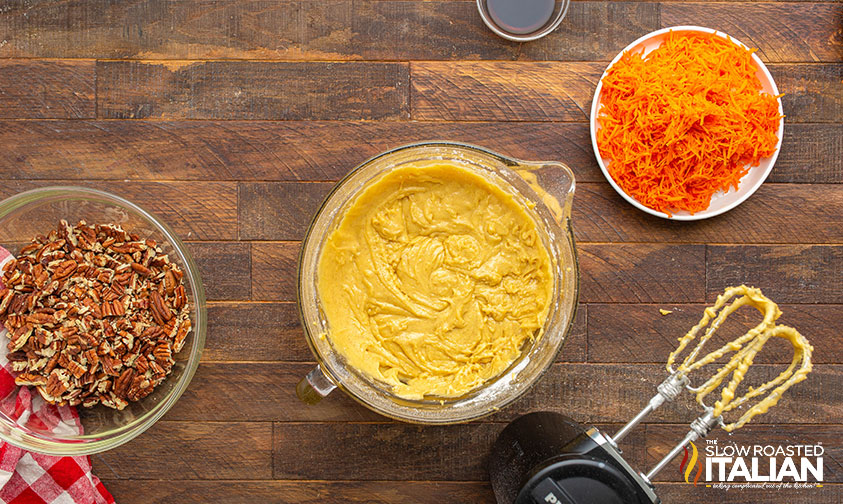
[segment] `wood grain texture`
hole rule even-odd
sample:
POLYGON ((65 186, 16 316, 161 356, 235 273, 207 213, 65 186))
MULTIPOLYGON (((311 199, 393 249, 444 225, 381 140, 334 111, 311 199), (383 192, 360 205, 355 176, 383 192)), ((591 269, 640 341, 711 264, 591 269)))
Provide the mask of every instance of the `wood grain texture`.
POLYGON ((705 247, 698 245, 629 244, 582 244, 578 246, 580 278, 580 302, 684 302, 703 301, 704 295, 705 247))
POLYGON ((342 63, 301 62, 158 62, 98 61, 97 66, 97 97, 98 115, 103 118, 222 119, 398 119, 408 117, 408 68, 407 64, 362 62, 342 63))
MULTIPOLYGON (((537 123, 464 123, 292 121, 288 122, 206 121, 4 121, 0 123, 0 141, 8 153, 0 158, 0 172, 7 178, 34 179, 117 179, 235 180, 246 181, 337 180, 361 162, 388 149, 417 141, 443 139, 473 143, 522 159, 563 160, 574 169, 578 180, 604 180, 595 162, 587 124, 537 123)), ((829 156, 828 165, 843 171, 839 157, 829 156)), ((809 135, 800 135, 794 140, 807 143, 809 135)), ((819 144, 814 150, 818 154, 825 152, 819 144)))
MULTIPOLYGON (((827 426, 822 429, 809 426, 792 426, 784 430, 775 426, 751 423, 746 428, 728 434, 717 428, 702 442, 698 442, 697 446, 700 451, 700 461, 705 465, 706 449, 713 440, 719 447, 732 445, 752 447, 757 444, 777 446, 822 444, 825 451, 823 455, 823 483, 840 483, 843 478, 843 464, 841 458, 843 451, 838 442, 843 432, 843 426, 827 426)), ((687 433, 688 425, 648 425, 645 429, 644 439, 646 455, 645 466, 651 467, 667 453, 673 445, 687 433)), ((656 482, 685 482, 678 470, 664 470, 655 478, 656 482)), ((765 474, 766 457, 761 459, 759 466, 759 474, 765 474)), ((777 467, 781 467, 784 457, 774 457, 777 461, 777 467)), ((704 471, 698 484, 704 487, 705 473, 704 471)), ((798 467, 799 459, 795 458, 798 467)), ((678 467, 678 463, 672 466, 678 467)))
POLYGON ((71 119, 94 118, 96 113, 95 90, 95 70, 94 61, 23 61, 4 60, 0 62, 0 118, 30 118, 71 119))
MULTIPOLYGON (((707 305, 701 304, 592 304, 588 305, 588 362, 620 363, 624 362, 647 363, 662 363, 676 347, 677 340, 699 322, 707 305), (662 315, 658 309, 672 310, 670 314, 662 315)), ((840 305, 780 305, 783 314, 778 322, 797 328, 810 340, 816 350, 812 360, 817 363, 843 363, 843 342, 839 336, 843 331, 843 320, 840 315, 843 309, 840 305)), ((713 343, 728 341, 743 333, 762 320, 756 310, 744 308, 729 317, 728 322, 719 329, 717 334, 723 337, 715 337, 706 348, 712 350, 720 346, 713 343)), ((760 363, 789 363, 793 353, 791 347, 783 342, 770 341, 755 359, 760 363)))
MULTIPOLYGON (((316 405, 308 406, 299 403, 295 395, 295 384, 315 366, 311 363, 279 363, 269 362, 223 363, 205 362, 200 365, 191 385, 166 417, 170 420, 236 422, 242 421, 327 422, 336 425, 351 422, 382 422, 388 420, 367 409, 340 391, 336 391, 316 405)), ((553 365, 528 393, 514 403, 479 422, 507 422, 528 411, 547 410, 564 412, 580 422, 626 422, 641 410, 666 375, 663 364, 604 364, 558 363, 553 365)), ((793 387, 783 401, 762 418, 764 423, 801 424, 823 424, 836 423, 843 412, 843 392, 838 385, 843 376, 843 365, 817 364, 809 379, 793 387), (807 403, 814 405, 810 410, 802 406, 807 403)), ((698 408, 689 396, 659 408, 647 421, 657 423, 686 423, 700 414, 698 408)), ((784 366, 759 364, 754 366, 746 384, 773 377, 784 366)))
POLYGON ((758 48, 758 55, 764 62, 800 62, 839 61, 843 55, 843 34, 839 31, 843 18, 843 7, 836 3, 791 3, 700 2, 696 3, 661 3, 661 27, 700 24, 700 20, 705 20, 704 26, 719 30, 736 38, 749 47, 758 48))
POLYGON ((786 122, 843 122, 843 64, 815 64, 791 65, 770 65, 769 68, 780 92, 785 94, 781 101, 786 117, 786 122))
POLYGON ((664 503, 701 502, 716 502, 720 504, 731 504, 762 503, 776 502, 786 496, 789 502, 804 504, 825 504, 833 502, 840 502, 843 497, 843 485, 835 484, 825 485, 821 488, 793 489, 780 490, 774 489, 749 489, 738 491, 725 491, 721 489, 695 487, 684 483, 662 483, 658 485, 659 495, 664 503))
POLYGON ((199 268, 205 289, 205 295, 208 300, 244 300, 249 298, 251 290, 249 280, 251 273, 251 259, 250 244, 235 242, 192 242, 187 244, 190 251, 199 268))
MULTIPOLYGON (((626 422, 635 416, 656 392, 656 388, 667 376, 664 364, 571 364, 554 364, 537 384, 523 398, 489 419, 496 421, 509 421, 526 412, 546 409, 563 412, 581 423, 614 422, 626 422)), ((758 419, 758 423, 781 424, 783 430, 791 424, 836 424, 838 416, 843 410, 843 392, 836 391, 836 384, 843 376, 843 367, 838 365, 816 364, 808 380, 798 384, 788 391, 785 398, 765 416, 758 419), (804 404, 811 404, 812 408, 805 408, 804 404)), ((688 423, 699 415, 701 408, 686 394, 671 403, 662 406, 646 419, 652 423, 688 423)), ((769 365, 758 364, 747 374, 746 385, 763 383, 779 374, 784 368, 783 364, 769 365)))
MULTIPOLYGON (((111 180, 235 180, 248 181, 337 180, 362 161, 391 148, 421 140, 448 139, 472 143, 521 159, 564 161, 574 170, 577 182, 605 182, 595 160, 587 123, 419 122, 292 121, 288 122, 199 121, 1 121, 0 140, 7 154, 0 158, 0 171, 5 179, 111 180)), ((816 183, 843 183, 843 124, 795 124, 787 123, 782 150, 769 180, 776 182, 816 183)))
POLYGON ((301 245, 297 242, 276 242, 274 243, 252 243, 251 248, 251 299, 256 300, 279 301, 296 301, 298 256, 301 245))
MULTIPOLYGON (((843 318, 843 197, 837 189, 843 181, 843 8, 841 0, 801 1, 574 1, 561 27, 543 39, 523 45, 502 40, 484 27, 473 0, 178 0, 8 0, 0 8, 0 198, 31 188, 60 183, 99 187, 141 204, 174 228, 196 259, 208 298, 208 329, 203 361, 184 395, 159 423, 130 443, 93 458, 94 470, 121 503, 492 503, 486 464, 491 444, 506 422, 532 410, 560 411, 612 434, 644 406, 666 374, 663 359, 721 289, 733 284, 755 284, 783 307, 781 322, 798 327, 815 345, 815 370, 771 411, 732 436, 711 434, 721 442, 823 442, 827 449, 825 488, 781 491, 705 489, 679 482, 678 459, 660 475, 657 489, 664 504, 709 501, 727 504, 781 501, 808 504, 843 502, 841 450, 843 407, 843 318), (572 331, 556 362, 527 394, 508 407, 478 421, 451 427, 425 427, 395 422, 369 410, 338 390, 311 407, 295 397, 295 385, 315 364, 301 329, 296 305, 297 257, 305 228, 331 185, 369 157, 405 143, 439 139, 473 143, 515 158, 566 162, 578 180, 572 219, 580 262, 580 303, 572 331), (691 23, 719 29, 756 48, 781 89, 787 117, 782 150, 770 178, 750 200, 723 216, 694 224, 654 219, 627 204, 607 185, 593 155, 588 122, 593 90, 608 61, 631 41, 659 27, 691 23)), ((701 410, 687 394, 660 408, 622 446, 633 467, 644 470, 677 441, 701 410)), ((769 344, 746 379, 753 383, 777 374, 789 357, 785 345, 769 344)), ((737 333, 752 322, 741 310, 722 331, 737 333)))
POLYGON ((578 2, 571 2, 565 18, 559 28, 541 39, 528 43, 522 44, 518 60, 604 61, 608 63, 625 47, 632 41, 658 28, 660 4, 653 2, 645 2, 631 3, 615 1, 597 2, 578 2))
POLYGON ((843 125, 839 124, 828 125, 816 124, 786 124, 781 151, 769 180, 777 182, 791 182, 838 183, 843 182, 843 125))
MULTIPOLYGON (((147 181, 143 182, 121 181, 82 181, 50 180, 52 181, 6 180, 0 179, 0 198, 5 198, 17 193, 41 187, 77 185, 102 190, 127 199, 153 214, 167 224, 183 240, 228 240, 236 238, 237 215, 236 210, 237 203, 236 184, 225 182, 165 182, 147 181)), ((56 215, 56 224, 61 216, 56 215)))
POLYGON ((178 422, 160 421, 131 443, 92 457, 94 472, 104 478, 117 479, 130 479, 142 474, 147 478, 158 479, 177 477, 192 479, 260 479, 271 478, 272 426, 268 423, 246 422, 236 423, 178 422))
MULTIPOLYGON (((743 205, 719 218, 704 222, 674 222, 651 216, 628 205, 606 182, 593 184, 579 184, 575 194, 573 220, 577 241, 594 242, 620 242, 641 240, 673 243, 704 242, 752 243, 843 243, 843 194, 836 185, 794 185, 766 184, 743 205)), ((328 183, 239 183, 239 231, 241 239, 269 241, 301 240, 314 214, 334 184, 328 183)))
MULTIPOLYGON (((480 423, 446 426, 424 426, 390 423, 318 424, 312 425, 275 423, 274 427, 275 451, 275 477, 282 479, 377 480, 387 479, 452 480, 462 481, 484 480, 488 479, 487 458, 498 435, 505 425, 498 423, 480 423), (330 439, 333 449, 325 449, 325 439, 330 439), (466 453, 474 454, 467 458, 466 453)), ((634 433, 624 441, 624 453, 631 463, 643 460, 643 437, 634 433)), ((612 432, 618 425, 599 426, 612 432)))
POLYGON ((711 301, 728 286, 746 284, 763 287, 765 294, 780 303, 840 303, 843 299, 843 284, 840 280, 843 269, 843 246, 794 244, 777 246, 708 246, 707 260, 706 298, 711 301))
POLYGON ((311 220, 332 187, 334 183, 238 183, 239 205, 240 240, 302 240, 311 220))
POLYGON ((589 242, 608 242, 647 241, 665 243, 843 243, 843 194, 838 185, 790 184, 765 183, 752 197, 738 207, 717 218, 691 222, 670 221, 647 214, 628 204, 608 183, 578 183, 574 197, 573 226, 577 240, 589 242))
MULTIPOLYGON (((242 302, 233 303, 217 302, 208 305, 208 331, 205 348, 202 357, 203 361, 278 361, 311 362, 315 359, 308 346, 300 324, 298 310, 295 303, 262 302, 258 303, 242 302)), ((563 348, 557 358, 557 362, 584 362, 587 348, 587 307, 583 305, 578 308, 573 327, 563 348)))
POLYGON ((333 394, 315 406, 307 406, 299 401, 295 393, 295 385, 316 365, 312 363, 287 363, 265 362, 227 363, 203 362, 199 366, 190 386, 179 400, 167 414, 167 420, 230 422, 262 422, 273 421, 296 422, 347 422, 384 420, 381 416, 365 408, 343 393, 333 394))
POLYGON ((602 63, 496 62, 411 62, 412 107, 411 118, 421 120, 571 121, 586 121, 595 87, 605 67, 602 63))
MULTIPOLYGON (((319 481, 242 481, 150 480, 105 480, 104 484, 121 504, 168 504, 174 502, 186 504, 213 502, 221 504, 250 504, 257 502, 272 504, 315 504, 347 502, 353 504, 437 504, 455 502, 463 504, 489 504, 494 498, 488 482, 356 481, 329 482, 319 481)), ((697 498, 724 504, 738 504, 772 502, 782 498, 782 490, 747 489, 727 492, 722 490, 701 488, 685 484, 660 482, 656 488, 663 503, 695 502, 697 498)), ((840 501, 843 496, 843 484, 826 484, 820 489, 788 490, 786 495, 790 501, 808 504, 826 504, 840 501)))
MULTIPOLYGON (((357 59, 397 60, 420 59, 516 59, 522 51, 518 44, 502 40, 485 27, 471 2, 381 1, 374 2, 332 1, 247 2, 227 0, 208 5, 201 1, 164 3, 147 0, 105 5, 77 0, 59 3, 17 0, 0 15, 0 34, 7 42, 0 49, 0 57, 81 57, 149 59, 247 59, 334 60, 357 59), (37 38, 28 35, 38 32, 37 38)), ((597 2, 572 2, 564 25, 544 40, 525 49, 532 59, 609 59, 630 41, 658 27, 658 5, 632 2, 597 2)))
POLYGON ((222 303, 208 304, 208 327, 206 343, 202 357, 203 361, 312 361, 313 357, 305 340, 300 324, 298 310, 295 303, 222 303))
POLYGON ((172 480, 136 481, 104 480, 105 484, 120 504, 205 504, 211 502, 218 504, 253 504, 257 502, 264 504, 397 504, 440 504, 453 502, 463 504, 487 504, 495 500, 488 482, 471 482, 367 481, 196 481, 172 480))

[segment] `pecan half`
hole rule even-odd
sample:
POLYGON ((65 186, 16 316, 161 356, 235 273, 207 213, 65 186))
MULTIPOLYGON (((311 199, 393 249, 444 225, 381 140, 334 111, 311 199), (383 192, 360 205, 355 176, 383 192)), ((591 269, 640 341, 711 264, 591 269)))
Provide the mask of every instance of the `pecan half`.
POLYGON ((9 357, 18 384, 35 386, 43 398, 52 403, 91 406, 99 404, 119 409, 150 394, 173 369, 174 355, 182 348, 191 328, 187 296, 183 282, 184 273, 162 252, 155 240, 145 240, 112 224, 90 225, 81 220, 75 227, 62 220, 57 229, 44 236, 37 236, 3 267, 0 275, 0 321, 7 330, 9 357))

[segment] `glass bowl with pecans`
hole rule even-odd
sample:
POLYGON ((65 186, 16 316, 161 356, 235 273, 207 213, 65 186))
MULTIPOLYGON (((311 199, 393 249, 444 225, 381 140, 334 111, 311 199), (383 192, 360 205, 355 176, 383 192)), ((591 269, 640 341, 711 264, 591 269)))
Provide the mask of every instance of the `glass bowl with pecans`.
POLYGON ((0 248, 0 294, 0 439, 32 451, 58 455, 82 455, 105 451, 128 441, 145 431, 170 409, 186 389, 198 366, 205 339, 206 315, 204 291, 196 264, 177 235, 157 218, 128 200, 96 189, 76 187, 46 187, 18 194, 0 202, 0 248))

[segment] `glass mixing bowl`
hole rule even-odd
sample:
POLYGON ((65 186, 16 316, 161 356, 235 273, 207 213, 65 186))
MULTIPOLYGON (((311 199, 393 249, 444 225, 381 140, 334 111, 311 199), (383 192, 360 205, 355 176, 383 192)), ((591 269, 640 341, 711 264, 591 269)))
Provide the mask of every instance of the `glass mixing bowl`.
MULTIPOLYGON (((0 438, 14 445, 36 452, 58 455, 82 455, 100 452, 119 446, 144 432, 170 409, 187 387, 198 365, 204 344, 207 323, 204 292, 197 267, 184 245, 168 227, 147 211, 124 199, 99 190, 77 187, 47 187, 21 193, 0 202, 0 245, 15 254, 37 234, 46 234, 56 228, 61 218, 74 225, 80 220, 86 220, 89 224, 110 223, 119 224, 127 231, 139 234, 142 239, 153 238, 169 256, 183 270, 193 330, 188 334, 181 352, 174 356, 175 364, 171 373, 150 395, 139 401, 130 403, 124 410, 119 411, 100 405, 91 408, 77 407, 83 430, 81 435, 68 434, 69 429, 46 430, 36 422, 19 422, 0 410, 0 438)), ((0 350, 4 352, 7 340, 4 336, 0 350)))
POLYGON ((491 414, 510 403, 529 389, 551 364, 565 341, 574 318, 578 294, 578 268, 570 214, 575 183, 572 171, 565 165, 553 162, 529 162, 511 159, 476 146, 446 142, 430 142, 403 146, 374 157, 360 165, 339 182, 325 200, 313 220, 303 242, 299 260, 298 301, 305 336, 319 365, 297 385, 297 394, 303 402, 314 403, 338 387, 367 407, 388 417, 416 423, 441 424, 464 422, 491 414), (378 383, 345 363, 345 359, 331 345, 329 324, 322 310, 317 286, 319 258, 324 244, 358 194, 388 171, 406 164, 433 160, 449 161, 475 172, 514 196, 535 220, 542 240, 552 259, 553 281, 553 301, 540 338, 526 343, 520 355, 502 374, 460 397, 408 400, 392 394, 386 384, 378 383))

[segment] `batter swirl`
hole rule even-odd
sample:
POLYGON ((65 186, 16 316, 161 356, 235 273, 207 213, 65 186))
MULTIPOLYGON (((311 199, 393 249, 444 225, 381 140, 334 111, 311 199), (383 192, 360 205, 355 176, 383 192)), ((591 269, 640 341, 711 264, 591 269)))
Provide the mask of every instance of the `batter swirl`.
POLYGON ((361 193, 328 239, 320 256, 318 290, 329 325, 329 339, 351 366, 392 387, 392 393, 407 398, 461 396, 502 372, 518 357, 526 340, 539 337, 549 310, 553 286, 549 254, 539 236, 535 222, 518 201, 485 178, 455 164, 435 163, 409 165, 394 169, 361 193))

